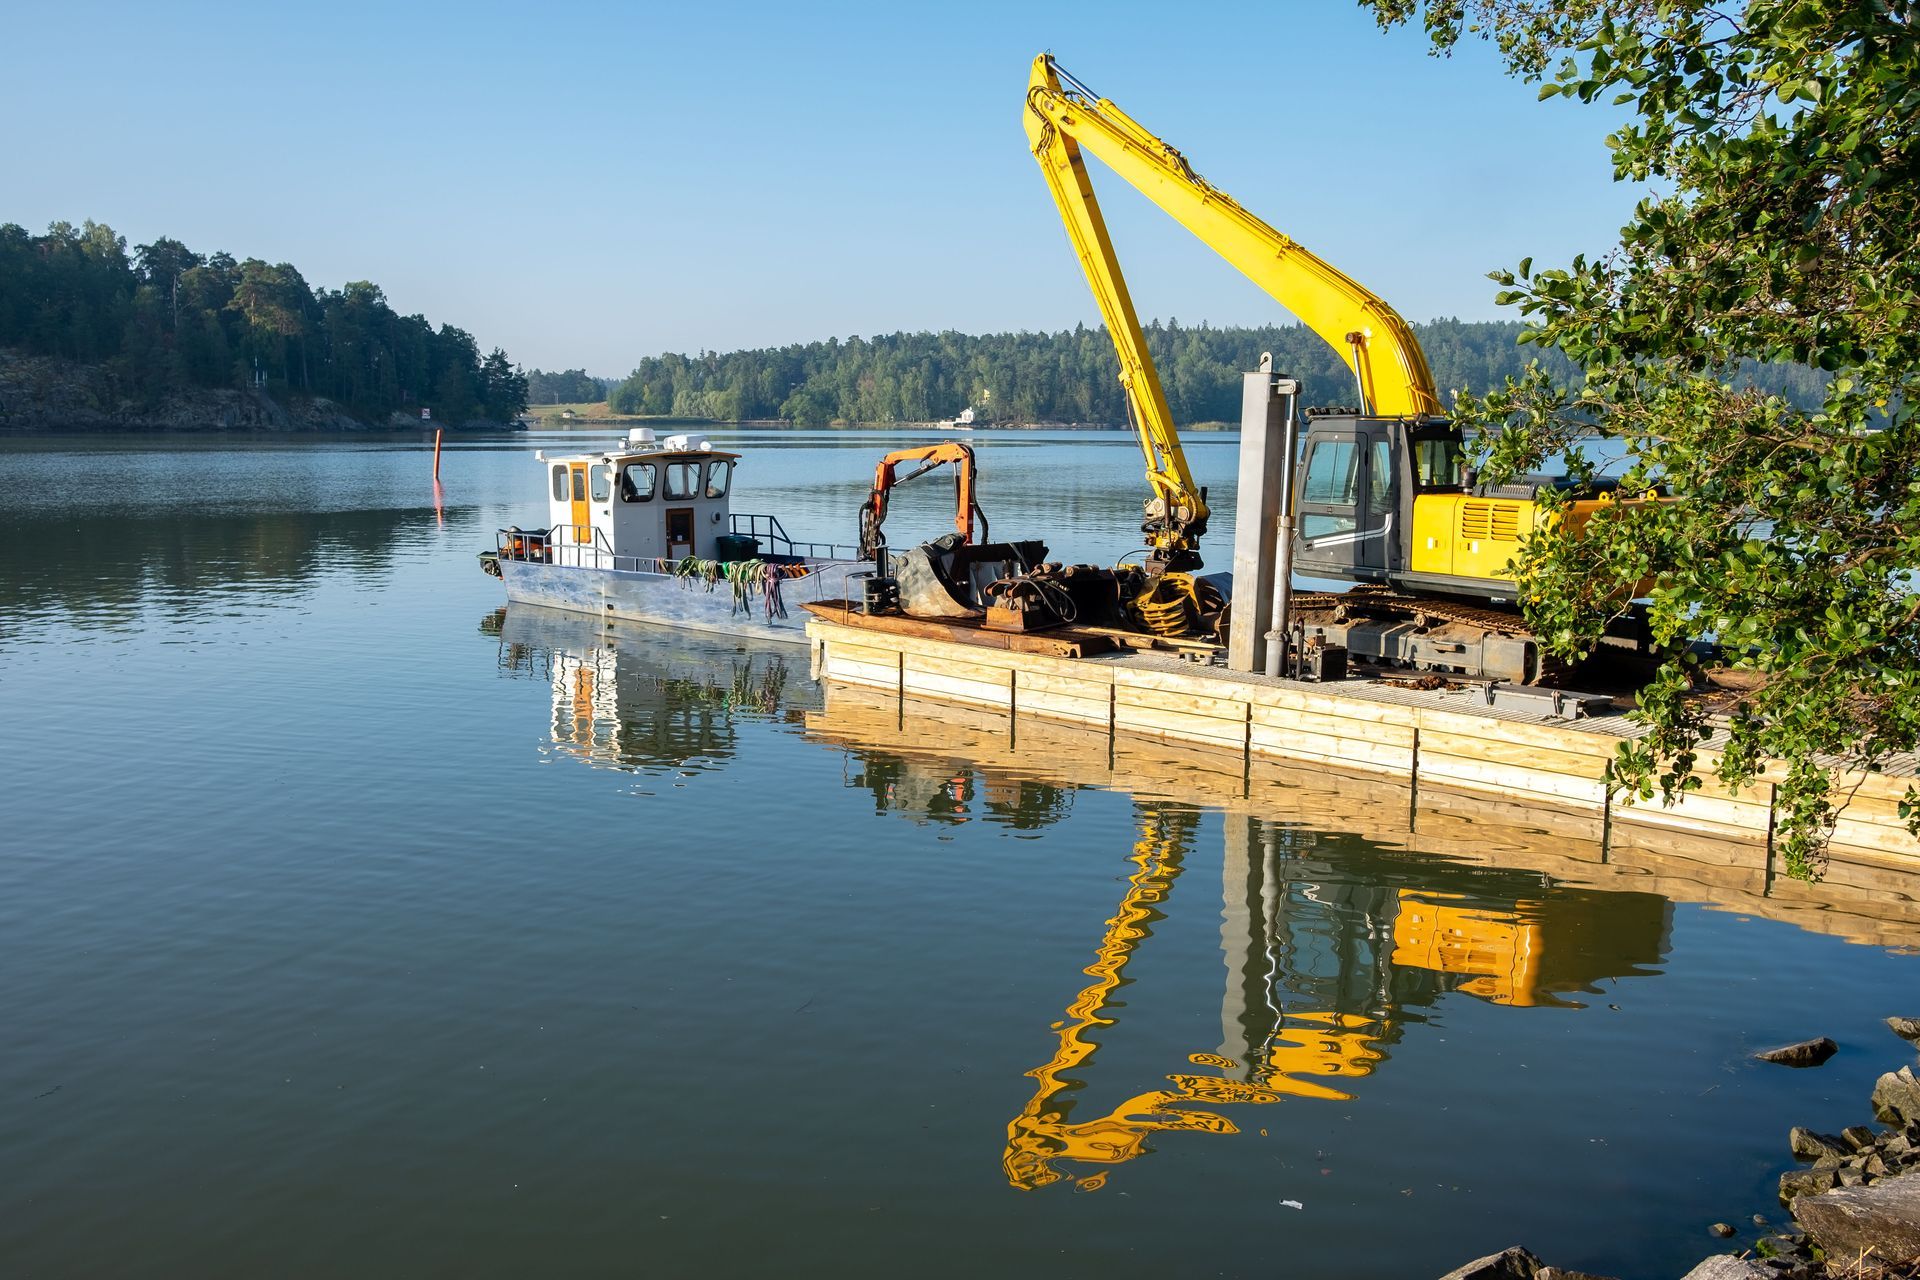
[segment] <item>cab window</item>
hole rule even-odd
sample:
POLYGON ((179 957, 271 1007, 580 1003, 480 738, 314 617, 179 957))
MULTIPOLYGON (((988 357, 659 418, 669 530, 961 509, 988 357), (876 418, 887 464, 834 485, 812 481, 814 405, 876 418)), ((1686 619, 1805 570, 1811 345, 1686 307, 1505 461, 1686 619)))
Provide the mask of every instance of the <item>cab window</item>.
POLYGON ((626 466, 621 474, 620 491, 621 499, 626 502, 646 502, 653 498, 657 487, 658 469, 655 463, 633 463, 626 466))
POLYGON ((1359 456, 1359 443, 1351 439, 1331 439, 1316 443, 1308 458, 1306 476, 1301 495, 1302 505, 1348 508, 1344 513, 1304 512, 1300 518, 1300 533, 1308 539, 1353 532, 1357 527, 1356 473, 1359 456))
POLYGON ((665 477, 666 497, 671 500, 693 499, 698 493, 702 468, 699 462, 676 462, 667 464, 665 477))
POLYGON ((552 496, 555 501, 566 501, 568 497, 567 466, 557 465, 552 468, 552 496))
POLYGON ((1350 440, 1324 440, 1316 445, 1308 461, 1307 474, 1302 493, 1303 503, 1331 505, 1352 505, 1356 502, 1355 473, 1358 454, 1357 442, 1350 440))
POLYGON ((1376 437, 1371 443, 1368 479, 1369 505, 1375 511, 1383 511, 1389 506, 1393 487, 1393 460, 1388 440, 1376 437))
POLYGON ((1414 440, 1413 447, 1416 480, 1421 489, 1456 488, 1462 484, 1462 448, 1459 441, 1449 436, 1414 440))
POLYGON ((726 496, 730 482, 731 460, 713 460, 708 465, 705 497, 712 499, 726 496))
POLYGON ((589 474, 591 496, 594 502, 607 502, 611 495, 611 467, 607 464, 595 464, 589 474))
POLYGON ((587 497, 585 468, 575 466, 572 470, 572 502, 585 502, 587 497))

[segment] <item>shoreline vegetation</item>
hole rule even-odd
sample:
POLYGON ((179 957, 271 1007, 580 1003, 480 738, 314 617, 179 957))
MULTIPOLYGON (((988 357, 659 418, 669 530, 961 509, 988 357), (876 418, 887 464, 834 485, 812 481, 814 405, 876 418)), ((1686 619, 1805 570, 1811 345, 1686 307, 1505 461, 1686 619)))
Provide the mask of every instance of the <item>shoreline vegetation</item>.
MULTIPOLYGON (((733 421, 777 419, 808 427, 847 423, 934 423, 972 408, 975 426, 1035 423, 1125 426, 1129 420, 1114 347, 1103 327, 1047 333, 898 333, 751 350, 648 357, 605 392, 608 412, 733 421)), ((1301 379, 1307 405, 1351 405, 1356 397, 1353 376, 1339 354, 1305 326, 1186 326, 1173 319, 1147 324, 1144 333, 1175 421, 1183 425, 1239 422, 1243 374, 1267 351, 1277 367, 1301 379)), ((1562 355, 1523 343, 1520 323, 1441 319, 1413 325, 1441 390, 1484 395, 1525 374, 1532 363, 1559 383, 1577 382, 1574 366, 1562 355)), ((1791 403, 1817 406, 1825 396, 1826 376, 1808 367, 1746 361, 1727 371, 1730 384, 1781 394, 1791 403)), ((534 369, 529 385, 556 394, 582 387, 582 371, 548 375, 534 369)))
MULTIPOLYGON (((921 430, 933 432, 943 430, 943 420, 856 421, 836 418, 824 423, 801 423, 779 418, 747 418, 726 420, 701 417, 620 413, 611 410, 606 401, 534 406, 523 415, 522 422, 531 427, 544 430, 650 427, 662 432, 683 427, 706 429, 725 427, 771 430, 802 429, 861 430, 921 430)), ((1128 423, 1089 421, 977 421, 961 433, 987 433, 1007 431, 1130 430, 1128 423)), ((1182 432, 1238 431, 1238 421, 1224 421, 1181 423, 1182 432)), ((945 430, 956 430, 949 423, 945 430)))
POLYGON ((87 221, 80 226, 58 221, 38 236, 15 224, 0 224, 0 431, 97 430, 299 430, 420 425, 425 413, 439 426, 511 424, 526 406, 526 378, 499 348, 483 356, 475 339, 462 329, 395 312, 376 284, 353 280, 338 290, 311 287, 294 266, 217 252, 204 255, 167 236, 129 251, 126 240, 104 224, 87 221))
MULTIPOLYGON (((896 333, 737 351, 647 356, 622 380, 520 368, 498 347, 485 355, 466 331, 395 312, 375 283, 353 280, 337 290, 311 287, 292 264, 198 252, 167 236, 133 248, 107 224, 54 222, 41 236, 0 223, 0 434, 117 431, 289 431, 528 425, 645 424, 937 428, 970 407, 977 429, 1126 428, 1129 418, 1112 343, 1102 326, 1055 332, 896 333)), ((1352 375, 1336 353, 1304 326, 1185 326, 1170 318, 1144 328, 1175 419, 1187 430, 1231 429, 1238 421, 1242 374, 1266 351, 1304 382, 1308 404, 1347 404, 1354 399, 1352 375)), ((1441 388, 1474 393, 1493 390, 1540 358, 1555 379, 1574 375, 1565 357, 1521 344, 1518 323, 1443 319, 1414 325, 1441 388)), ((1819 402, 1823 375, 1800 367, 1749 365, 1736 378, 1799 402, 1819 402)))

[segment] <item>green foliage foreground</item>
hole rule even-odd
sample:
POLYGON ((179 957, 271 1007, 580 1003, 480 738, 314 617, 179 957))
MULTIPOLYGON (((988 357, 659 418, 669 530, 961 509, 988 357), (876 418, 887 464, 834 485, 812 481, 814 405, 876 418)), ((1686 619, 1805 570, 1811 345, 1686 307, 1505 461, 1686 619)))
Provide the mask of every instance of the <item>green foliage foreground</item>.
MULTIPOLYGON (((1914 128, 1920 116, 1920 52, 1910 0, 1758 0, 1711 5, 1692 0, 1363 0, 1387 27, 1419 20, 1439 52, 1472 35, 1492 41, 1513 73, 1543 83, 1541 96, 1624 105, 1632 118, 1608 138, 1618 179, 1652 186, 1609 252, 1544 271, 1525 261, 1495 277, 1529 323, 1528 342, 1571 360, 1585 375, 1570 386, 1541 367, 1458 409, 1463 422, 1490 432, 1486 463, 1496 475, 1525 469, 1594 427, 1629 450, 1628 491, 1662 487, 1671 500, 1614 508, 1576 537, 1536 538, 1523 557, 1535 588, 1528 616, 1556 650, 1571 654, 1591 644, 1606 616, 1648 580, 1661 639, 1714 634, 1759 685, 1734 716, 1717 771, 1731 785, 1754 784, 1772 756, 1787 768, 1777 790, 1779 847, 1794 874, 1814 875, 1837 809, 1829 763, 1869 769, 1920 740, 1920 437, 1914 399, 1920 369, 1920 191, 1914 128), (1795 362, 1832 372, 1822 403, 1810 409, 1729 385, 1714 374, 1742 360, 1795 362)), ((1687 789, 1697 753, 1713 729, 1692 697, 1690 659, 1674 657, 1647 691, 1639 714, 1650 734, 1623 747, 1616 774, 1643 795, 1687 789)), ((1920 835, 1920 794, 1910 787, 1901 812, 1920 835)))
POLYGON ((455 425, 475 418, 508 423, 526 407, 526 382, 499 348, 483 358, 472 335, 446 324, 436 329, 420 315, 398 316, 375 284, 351 281, 340 290, 312 289, 293 265, 190 251, 181 241, 161 237, 128 255, 126 241, 109 227, 89 221, 78 227, 60 221, 39 237, 14 224, 0 225, 0 346, 105 365, 125 399, 149 407, 188 387, 247 389, 259 373, 270 393, 326 397, 369 421, 430 407, 438 419, 455 425))

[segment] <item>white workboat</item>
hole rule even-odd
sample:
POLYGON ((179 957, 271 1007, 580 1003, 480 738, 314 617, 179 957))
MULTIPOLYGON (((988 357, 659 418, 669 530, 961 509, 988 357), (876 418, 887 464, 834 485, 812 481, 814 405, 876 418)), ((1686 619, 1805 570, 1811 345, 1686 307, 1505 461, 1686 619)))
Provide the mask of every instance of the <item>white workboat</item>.
POLYGON ((848 578, 871 569, 851 547, 792 540, 776 515, 737 513, 730 510, 731 484, 741 455, 715 449, 705 440, 677 434, 657 441, 652 430, 641 427, 607 451, 562 457, 537 453, 549 497, 549 527, 541 530, 501 529, 495 550, 481 554, 483 567, 503 580, 509 603, 527 603, 600 617, 657 623, 699 630, 805 643, 803 602, 859 598, 861 583, 848 578))

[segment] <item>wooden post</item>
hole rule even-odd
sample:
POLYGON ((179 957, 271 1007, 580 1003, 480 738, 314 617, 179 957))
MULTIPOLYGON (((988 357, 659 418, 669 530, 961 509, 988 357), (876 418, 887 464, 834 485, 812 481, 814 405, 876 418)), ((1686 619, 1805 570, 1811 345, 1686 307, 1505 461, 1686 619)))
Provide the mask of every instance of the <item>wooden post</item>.
POLYGON ((437 427, 435 436, 433 466, 433 479, 438 484, 440 477, 440 467, 442 436, 442 428, 437 427))

